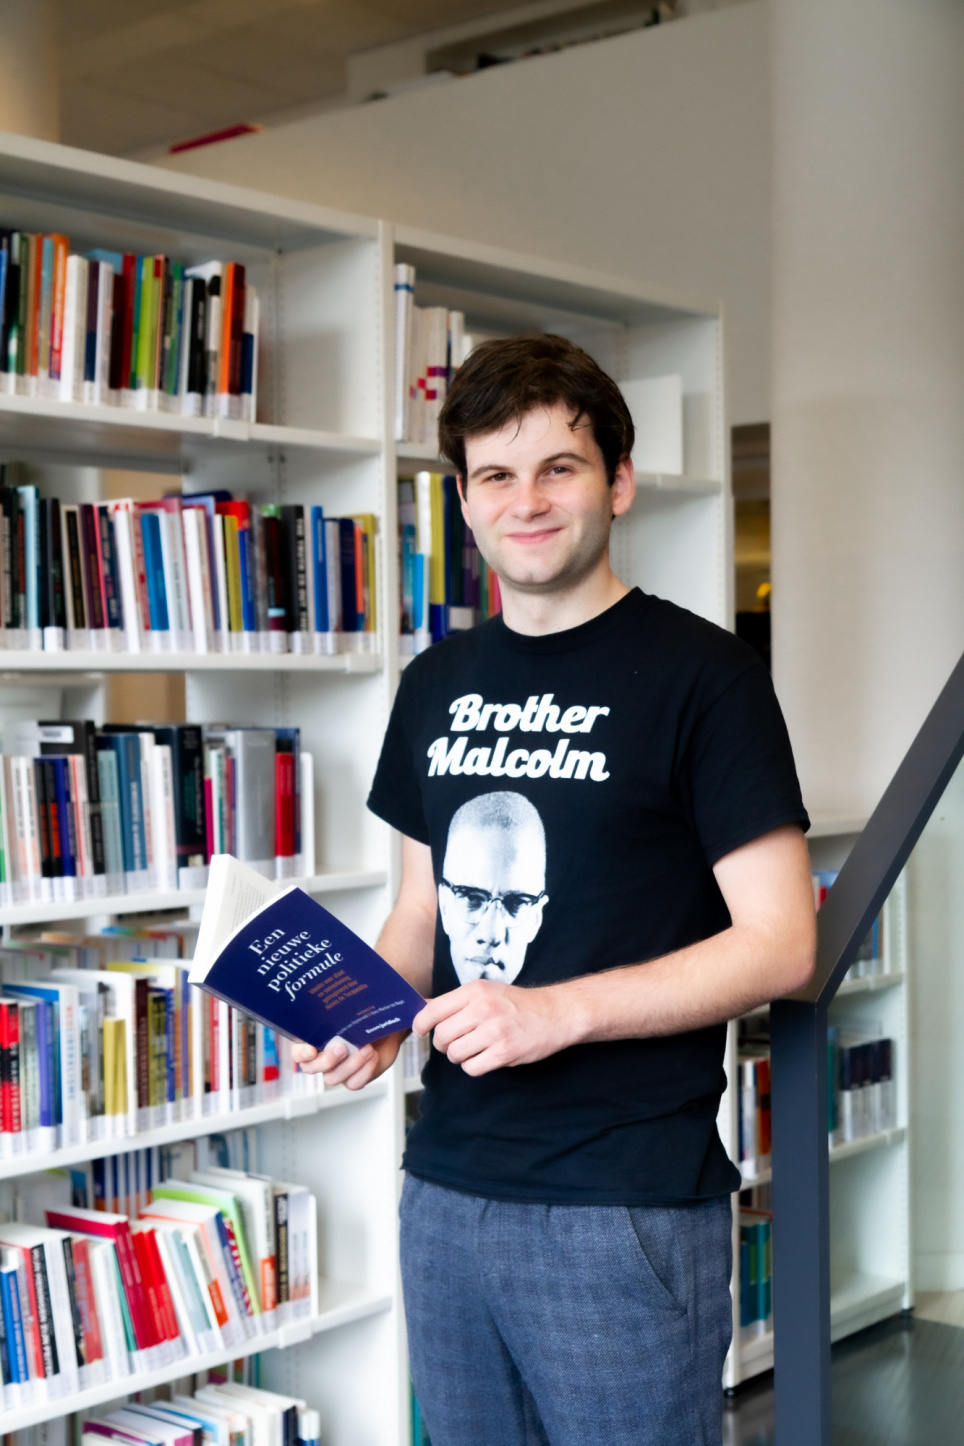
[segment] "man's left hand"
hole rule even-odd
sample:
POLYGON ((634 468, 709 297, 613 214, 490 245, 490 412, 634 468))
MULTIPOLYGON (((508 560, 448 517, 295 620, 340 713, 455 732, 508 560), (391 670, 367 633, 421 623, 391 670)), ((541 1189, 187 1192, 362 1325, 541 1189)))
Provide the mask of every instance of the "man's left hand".
POLYGON ((503 1067, 535 1062, 577 1042, 572 1022, 559 987, 525 988, 479 979, 431 1000, 413 1021, 413 1030, 422 1037, 434 1030, 434 1046, 471 1076, 478 1076, 503 1067))

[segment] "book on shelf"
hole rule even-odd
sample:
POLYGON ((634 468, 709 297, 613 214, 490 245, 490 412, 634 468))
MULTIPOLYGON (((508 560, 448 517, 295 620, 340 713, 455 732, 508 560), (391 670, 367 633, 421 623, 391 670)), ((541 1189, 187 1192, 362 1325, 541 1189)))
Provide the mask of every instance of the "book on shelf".
POLYGON ((408 1028, 425 1002, 406 980, 340 920, 296 886, 282 888, 226 853, 212 859, 209 882, 190 975, 193 984, 290 1039, 307 1042, 320 1050, 337 1038, 355 1048, 408 1028))
MULTIPOLYGON (((861 979, 885 974, 887 963, 883 945, 883 915, 878 915, 862 944, 855 960, 848 969, 844 977, 845 983, 861 979)), ((839 870, 822 870, 811 873, 815 907, 819 910, 838 877, 839 870)))
MULTIPOLYGON (((190 1150, 181 1151, 185 1175, 155 1178, 124 1212, 62 1200, 39 1209, 43 1222, 0 1223, 0 1326, 3 1402, 7 1407, 57 1401, 75 1392, 118 1380, 131 1389, 142 1372, 178 1364, 190 1375, 193 1361, 213 1352, 245 1346, 283 1325, 317 1315, 317 1207, 310 1190, 259 1174, 218 1168, 191 1169, 190 1150)), ((305 1409, 299 1400, 283 1409, 305 1409)))
POLYGON ((897 1124, 897 1102, 894 1059, 895 1041, 884 1036, 880 1025, 862 1024, 835 1025, 828 1029, 828 1134, 831 1148, 894 1129, 897 1124))
POLYGON ((761 1335, 767 1331, 772 1313, 772 1217, 770 1212, 741 1207, 739 1211, 739 1272, 740 1326, 747 1335, 761 1335))
POLYGON ((303 1074, 292 1059, 290 1041, 271 1028, 192 985, 187 972, 198 926, 188 923, 140 931, 116 929, 74 940, 60 934, 12 940, 0 945, 0 1158, 40 1158, 56 1148, 135 1137, 139 1132, 184 1121, 229 1114, 233 1110, 321 1092, 318 1078, 303 1074))
POLYGON ((0 905, 68 902, 119 894, 204 888, 212 854, 229 850, 269 877, 297 877, 314 874, 313 756, 301 749, 299 728, 177 724, 95 725, 89 720, 19 720, 0 731, 0 905))
POLYGON ((401 654, 416 654, 448 634, 469 628, 501 611, 499 579, 484 560, 463 517, 455 476, 421 471, 414 477, 399 480, 398 537, 401 654))
POLYGON ((414 266, 399 262, 395 268, 395 440, 425 443, 435 452, 438 444, 438 417, 452 377, 473 346, 476 338, 465 333, 464 313, 443 306, 417 307, 414 302, 416 275, 414 266))
POLYGON ((738 1110, 738 1166, 744 1180, 751 1180, 771 1167, 770 1057, 768 1044, 741 1040, 738 1052, 739 1101, 738 1110))
POLYGON ((8 485, 9 469, 0 466, 0 648, 53 652, 75 650, 140 653, 289 653, 326 656, 347 652, 374 653, 377 628, 376 544, 377 522, 372 513, 330 518, 321 506, 258 504, 234 497, 230 491, 170 495, 154 500, 116 499, 95 504, 42 497, 36 484, 8 485))
POLYGON ((0 229, 0 390, 10 395, 47 397, 69 402, 109 405, 188 416, 222 417, 252 422, 256 420, 260 313, 258 294, 241 263, 220 260, 194 266, 164 254, 142 255, 99 249, 71 254, 67 236, 0 229))

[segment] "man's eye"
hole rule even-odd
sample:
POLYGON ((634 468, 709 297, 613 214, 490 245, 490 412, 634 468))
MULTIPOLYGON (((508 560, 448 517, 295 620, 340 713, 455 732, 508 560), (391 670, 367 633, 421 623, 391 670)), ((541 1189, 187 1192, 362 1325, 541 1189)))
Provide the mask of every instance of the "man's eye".
POLYGON ((460 897, 469 905, 474 909, 483 908, 489 896, 479 891, 464 888, 460 891, 460 897))

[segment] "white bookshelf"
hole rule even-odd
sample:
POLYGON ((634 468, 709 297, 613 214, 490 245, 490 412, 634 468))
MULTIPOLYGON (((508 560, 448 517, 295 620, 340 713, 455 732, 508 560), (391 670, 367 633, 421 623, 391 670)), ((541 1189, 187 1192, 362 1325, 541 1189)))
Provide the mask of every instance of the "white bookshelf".
MULTIPOLYGON (((26 716, 104 716, 107 684, 114 673, 184 672, 188 720, 298 725, 315 764, 315 874, 307 883, 351 926, 372 942, 398 888, 398 850, 388 830, 364 808, 398 676, 396 525, 397 475, 439 464, 425 449, 392 441, 393 262, 416 264, 418 304, 441 302, 465 311, 468 326, 510 332, 557 330, 583 344, 620 381, 679 372, 683 379, 685 439, 683 475, 643 474, 634 508, 613 532, 613 558, 620 575, 728 627, 732 621, 731 519, 722 376, 722 324, 717 306, 658 295, 620 279, 450 239, 18 137, 0 136, 0 214, 6 226, 65 232, 73 246, 162 251, 195 263, 217 255, 243 261, 261 296, 263 331, 257 424, 218 422, 20 397, 0 397, 0 459, 28 463, 53 496, 86 501, 96 497, 104 469, 129 469, 185 476, 185 491, 230 485, 257 501, 321 503, 333 514, 372 511, 377 517, 378 652, 337 656, 0 652, 0 709, 26 716)), ((72 1147, 43 1158, 43 1169, 234 1127, 258 1127, 261 1170, 309 1185, 319 1200, 320 1306, 316 1318, 247 1344, 263 1354, 260 1377, 267 1386, 303 1396, 321 1411, 324 1446, 408 1446, 408 1382, 397 1261, 397 1206, 405 1092, 419 1086, 396 1070, 358 1096, 337 1090, 166 1125, 131 1138, 72 1147)), ((203 890, 11 907, 0 911, 0 924, 75 923, 200 904, 203 890)), ((4 1416, 8 1431, 185 1375, 181 1364, 4 1416)), ((40 1161, 0 1159, 0 1180, 38 1169, 40 1161)))
MULTIPOLYGON (((897 1099, 897 1127, 829 1147, 831 1234, 831 1337, 835 1342, 913 1305, 913 1277, 910 1223, 910 1155, 912 1139, 909 1093, 910 1073, 908 1011, 907 876, 901 875, 884 907, 881 972, 844 980, 830 1008, 830 1025, 877 1026, 894 1041, 894 1065, 897 1099)), ((771 1328, 739 1327, 739 1268, 733 1278, 734 1334, 724 1373, 724 1387, 729 1390, 773 1367, 773 1336, 771 1328)), ((840 868, 866 820, 846 815, 828 815, 814 818, 809 841, 813 868, 840 868)), ((720 1130, 733 1159, 737 1158, 737 1092, 729 1088, 721 1105, 720 1130)), ((730 1025, 727 1054, 727 1079, 735 1078, 736 1028, 730 1025)), ((744 1190, 772 1182, 772 1171, 766 1170, 743 1182, 744 1190)), ((734 1224, 734 1249, 738 1261, 738 1228, 734 1224)))

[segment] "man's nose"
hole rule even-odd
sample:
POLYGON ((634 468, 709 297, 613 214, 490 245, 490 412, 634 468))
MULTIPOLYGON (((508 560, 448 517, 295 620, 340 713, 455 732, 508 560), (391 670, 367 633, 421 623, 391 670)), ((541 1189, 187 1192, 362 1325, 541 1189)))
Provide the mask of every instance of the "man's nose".
POLYGON ((527 517, 536 516, 548 509, 548 499, 542 489, 538 479, 521 477, 518 481, 513 501, 515 514, 521 517, 527 517))

